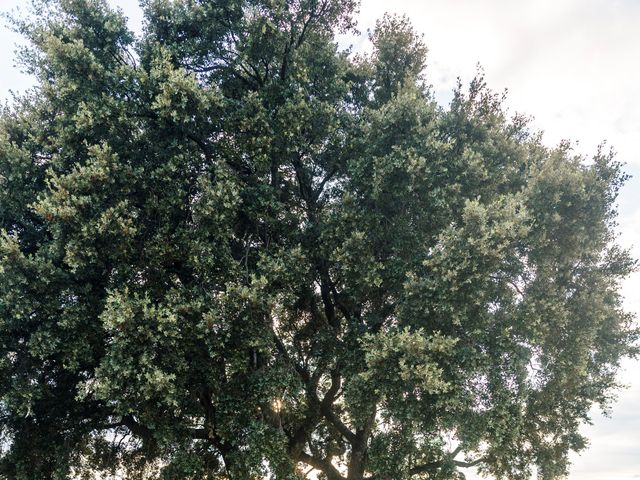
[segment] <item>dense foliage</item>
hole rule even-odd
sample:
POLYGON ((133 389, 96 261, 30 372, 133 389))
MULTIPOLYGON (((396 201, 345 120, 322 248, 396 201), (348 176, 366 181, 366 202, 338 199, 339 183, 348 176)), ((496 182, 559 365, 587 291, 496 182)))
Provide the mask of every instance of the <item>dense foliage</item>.
POLYGON ((568 145, 547 149, 522 117, 510 118, 480 78, 456 89, 449 108, 437 106, 429 89, 425 47, 405 18, 385 16, 370 35, 372 54, 356 56, 338 48, 335 33, 353 30, 354 0, 145 0, 145 31, 137 38, 127 28, 125 18, 102 0, 36 1, 32 18, 14 24, 32 42, 20 57, 39 85, 1 112, 0 135, 0 479, 97 479, 112 471, 131 479, 303 479, 354 480, 457 479, 469 465, 500 478, 557 478, 567 470, 567 452, 586 446, 577 430, 594 404, 609 404, 620 359, 635 352, 636 332, 618 294, 618 283, 635 264, 614 242, 615 196, 626 177, 610 154, 601 151, 588 160, 574 156, 568 145))

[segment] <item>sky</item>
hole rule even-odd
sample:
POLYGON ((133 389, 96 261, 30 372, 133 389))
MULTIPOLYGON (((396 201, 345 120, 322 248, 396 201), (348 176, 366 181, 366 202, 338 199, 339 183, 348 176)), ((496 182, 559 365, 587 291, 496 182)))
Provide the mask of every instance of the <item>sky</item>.
MULTIPOLYGON (((348 39, 356 50, 366 49, 366 33, 385 12, 406 14, 419 32, 423 33, 429 52, 426 75, 439 102, 447 103, 458 76, 466 83, 473 78, 478 64, 482 66, 488 86, 499 93, 508 88, 506 105, 513 111, 533 116, 532 127, 544 131, 545 142, 551 146, 564 139, 572 140, 576 153, 590 156, 604 140, 616 150, 618 159, 626 164, 626 171, 633 176, 622 191, 619 200, 619 241, 640 259, 640 153, 636 147, 640 135, 640 0, 396 0, 392 1, 363 0, 359 14, 361 37, 348 39)), ((609 419, 594 411, 594 424, 582 430, 590 439, 590 448, 579 456, 573 455, 570 480, 623 480, 640 479, 640 361, 626 361, 620 379, 629 386, 620 393, 609 419)), ((34 82, 14 67, 13 45, 20 40, 0 21, 0 99, 11 97, 9 90, 22 91, 34 82)), ((622 287, 627 309, 640 313, 640 272, 625 281, 622 287)), ((108 0, 123 9, 134 31, 140 31, 142 19, 136 0, 108 0)), ((7 11, 28 3, 24 0, 0 0, 0 11, 7 11)))

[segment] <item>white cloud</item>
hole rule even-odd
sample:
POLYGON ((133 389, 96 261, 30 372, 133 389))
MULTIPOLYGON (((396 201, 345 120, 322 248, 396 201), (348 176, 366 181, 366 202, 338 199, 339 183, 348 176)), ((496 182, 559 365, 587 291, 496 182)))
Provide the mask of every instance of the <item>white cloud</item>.
POLYGON ((552 145, 565 138, 580 141, 580 151, 591 152, 604 139, 615 145, 625 161, 640 163, 640 157, 635 152, 635 139, 640 132, 640 28, 640 3, 608 0, 521 0, 516 2, 507 0, 398 0, 394 2, 364 0, 361 9, 361 23, 364 29, 371 26, 386 11, 409 15, 418 30, 424 33, 426 42, 430 49, 429 62, 430 80, 437 91, 450 91, 458 75, 467 81, 475 74, 475 65, 479 62, 484 68, 489 86, 498 91, 508 88, 510 93, 508 103, 513 109, 535 116, 534 126, 545 130, 547 141, 552 145))

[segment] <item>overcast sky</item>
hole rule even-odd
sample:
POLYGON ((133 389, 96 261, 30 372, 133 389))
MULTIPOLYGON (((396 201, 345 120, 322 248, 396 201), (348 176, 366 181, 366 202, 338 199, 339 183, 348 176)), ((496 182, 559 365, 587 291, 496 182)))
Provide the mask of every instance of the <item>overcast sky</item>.
MULTIPOLYGON (((534 116, 534 127, 545 131, 546 144, 553 145, 564 139, 573 140, 578 153, 591 155, 598 144, 606 140, 618 153, 618 159, 627 163, 627 171, 634 175, 622 192, 620 199, 620 240, 623 245, 632 248, 636 258, 640 258, 640 158, 637 145, 640 138, 640 0, 397 0, 391 1, 363 0, 360 15, 360 30, 365 33, 385 11, 407 14, 417 29, 424 34, 429 50, 427 75, 439 100, 445 102, 449 99, 457 77, 467 81, 473 77, 478 63, 482 66, 489 86, 496 91, 509 90, 507 104, 511 110, 534 116)), ((591 440, 591 447, 579 457, 574 457, 570 480, 628 480, 640 478, 640 363, 628 361, 621 377, 630 387, 621 392, 611 418, 604 418, 594 411, 594 425, 583 430, 591 440)), ((13 45, 18 39, 1 24, 0 32, 0 98, 8 98, 10 89, 20 91, 33 83, 30 79, 18 73, 13 66, 13 45)), ((640 313, 640 274, 636 274, 623 284, 627 308, 640 313)), ((142 20, 136 0, 109 0, 113 4, 121 6, 129 18, 132 29, 139 31, 142 20)), ((5 11, 28 3, 24 0, 0 0, 0 10, 5 11)), ((353 41, 355 48, 365 48, 364 36, 353 41)))

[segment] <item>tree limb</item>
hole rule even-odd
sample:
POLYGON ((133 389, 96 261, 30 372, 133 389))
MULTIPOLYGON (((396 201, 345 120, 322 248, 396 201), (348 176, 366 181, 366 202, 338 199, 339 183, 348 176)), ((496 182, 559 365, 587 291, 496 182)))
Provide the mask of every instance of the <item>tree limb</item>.
POLYGON ((328 480, 346 480, 334 466, 331 462, 326 459, 319 458, 308 454, 304 452, 300 452, 298 456, 298 460, 311 466, 318 470, 322 471, 326 475, 328 480))

